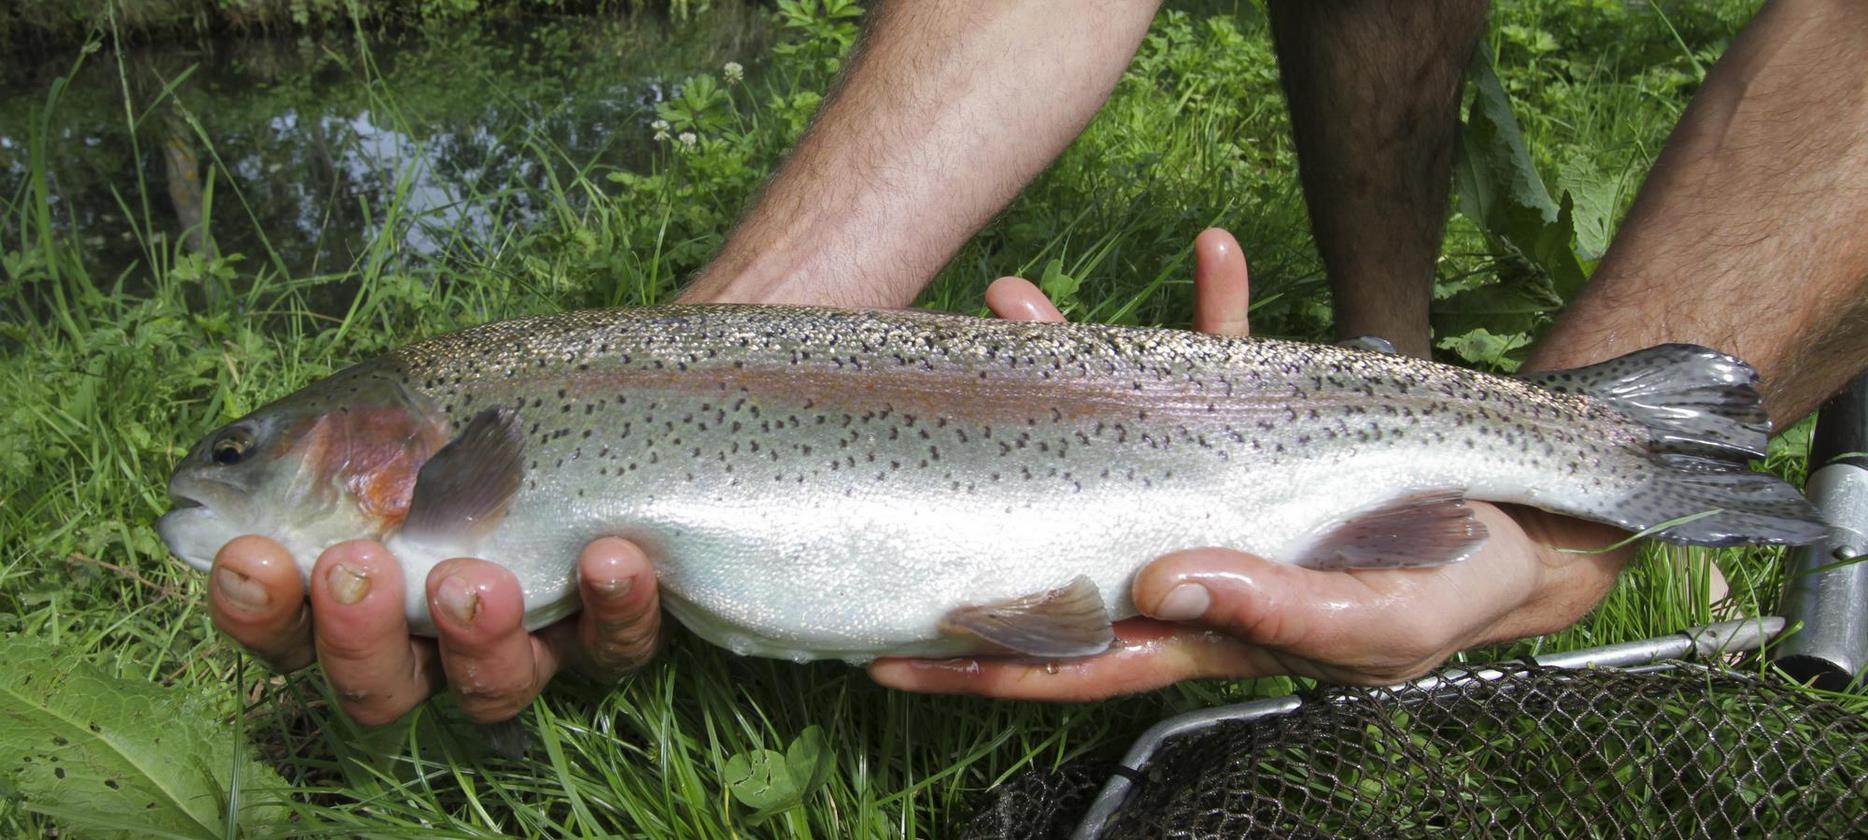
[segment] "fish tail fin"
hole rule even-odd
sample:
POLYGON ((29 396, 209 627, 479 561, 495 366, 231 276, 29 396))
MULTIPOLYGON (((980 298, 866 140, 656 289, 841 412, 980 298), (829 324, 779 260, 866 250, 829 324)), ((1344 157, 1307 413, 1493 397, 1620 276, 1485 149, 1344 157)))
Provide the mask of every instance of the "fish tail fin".
POLYGON ((1656 471, 1602 517, 1635 531, 1663 527, 1649 535, 1670 542, 1717 546, 1764 543, 1807 544, 1825 537, 1828 525, 1795 487, 1774 476, 1749 470, 1748 461, 1764 456, 1771 425, 1756 388, 1757 372, 1738 358, 1698 345, 1666 343, 1587 367, 1542 372, 1525 377, 1533 384, 1556 392, 1586 394, 1605 402, 1649 431, 1647 456, 1656 471))

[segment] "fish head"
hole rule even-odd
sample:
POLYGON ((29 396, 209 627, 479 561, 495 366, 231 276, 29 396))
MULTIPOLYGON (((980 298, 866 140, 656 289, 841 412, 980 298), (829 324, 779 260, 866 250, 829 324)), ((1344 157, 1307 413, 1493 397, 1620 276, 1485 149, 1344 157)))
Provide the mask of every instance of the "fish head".
POLYGON ((391 376, 352 369, 266 406, 210 432, 195 445, 173 471, 167 485, 173 508, 157 521, 158 532, 174 554, 198 570, 207 571, 221 547, 239 535, 262 535, 282 544, 307 572, 325 547, 348 539, 384 537, 406 517, 419 468, 447 442, 448 424, 442 414, 427 409, 391 376))

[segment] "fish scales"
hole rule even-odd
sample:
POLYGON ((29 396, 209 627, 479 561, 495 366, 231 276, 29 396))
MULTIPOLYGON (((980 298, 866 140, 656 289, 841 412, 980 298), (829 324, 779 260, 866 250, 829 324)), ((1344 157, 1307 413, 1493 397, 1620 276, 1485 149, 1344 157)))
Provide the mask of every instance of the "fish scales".
MULTIPOLYGON (((926 626, 890 631, 892 604, 948 594, 972 603, 1052 588, 1070 579, 1049 557, 1129 544, 1101 559, 1109 572, 1096 576, 1105 601, 1130 614, 1124 574, 1140 560, 1195 545, 1226 545, 1275 556, 1317 526, 1310 515, 1248 515, 1288 508, 1288 480, 1324 481, 1321 470, 1417 440, 1472 453, 1439 475, 1412 474, 1377 491, 1384 495, 1423 486, 1467 485, 1513 460, 1534 471, 1561 446, 1571 455, 1563 471, 1588 474, 1591 488, 1614 477, 1614 459, 1559 420, 1592 413, 1583 400, 1451 369, 1443 382, 1429 383, 1407 359, 1267 341, 1241 341, 1187 333, 1139 333, 937 316, 805 311, 757 314, 727 310, 615 319, 574 312, 426 342, 405 350, 408 384, 432 395, 456 428, 491 401, 500 382, 527 382, 506 400, 527 432, 527 498, 579 522, 556 537, 577 544, 606 531, 637 539, 662 557, 663 588, 678 605, 705 591, 728 647, 783 656, 796 651, 759 649, 761 639, 868 649, 925 635, 926 626), (820 626, 791 627, 801 606, 838 596, 869 607, 820 626), (861 562, 888 592, 859 591, 849 562, 861 562), (824 551, 822 532, 854 534, 824 551), (1507 424, 1504 412, 1517 405, 1530 416, 1507 424), (1026 568, 1007 568, 999 557, 1031 558, 1026 568)), ((502 558, 575 556, 574 545, 540 545, 522 536, 502 558)), ((527 594, 548 601, 570 595, 567 588, 527 594)), ((1374 503, 1373 497, 1347 500, 1345 514, 1374 503)), ((1390 480, 1371 462, 1364 483, 1390 480)))
MULTIPOLYGON (((943 625, 952 609, 1058 590, 1086 577, 1112 620, 1135 614, 1128 589, 1135 571, 1156 555, 1211 544, 1293 562, 1360 516, 1416 494, 1455 490, 1471 498, 1520 503, 1621 523, 1626 506, 1652 492, 1652 430, 1602 398, 1398 356, 1288 342, 1093 325, 1028 324, 925 313, 723 306, 577 312, 500 322, 412 344, 318 385, 329 402, 389 385, 450 439, 492 409, 502 409, 520 443, 518 490, 491 533, 454 542, 387 534, 412 581, 444 558, 470 552, 511 567, 525 589, 529 626, 550 622, 575 606, 574 560, 583 543, 606 534, 634 539, 654 558, 665 603, 677 618, 710 640, 742 653, 801 659, 976 651, 981 644, 943 625)), ((419 587, 410 587, 409 614, 428 630, 419 587)))

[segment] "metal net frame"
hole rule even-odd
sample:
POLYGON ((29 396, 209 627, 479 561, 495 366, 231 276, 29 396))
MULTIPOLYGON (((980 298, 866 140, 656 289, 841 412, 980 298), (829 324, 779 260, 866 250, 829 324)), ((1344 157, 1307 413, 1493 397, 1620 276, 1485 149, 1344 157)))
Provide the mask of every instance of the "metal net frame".
MULTIPOLYGON (((991 791, 964 835, 970 838, 1100 837, 1104 838, 1383 837, 1435 835, 1462 837, 1868 837, 1868 716, 1769 675, 1673 660, 1631 667, 1605 666, 1602 649, 1574 654, 1562 666, 1525 662, 1472 670, 1448 669, 1407 685, 1382 688, 1334 687, 1304 695, 1196 713, 1161 724, 1121 761, 1086 761, 1018 777, 991 791)), ((1730 626, 1672 638, 1681 655, 1732 642, 1730 626)), ((1753 621, 1756 636, 1777 631, 1753 621)))

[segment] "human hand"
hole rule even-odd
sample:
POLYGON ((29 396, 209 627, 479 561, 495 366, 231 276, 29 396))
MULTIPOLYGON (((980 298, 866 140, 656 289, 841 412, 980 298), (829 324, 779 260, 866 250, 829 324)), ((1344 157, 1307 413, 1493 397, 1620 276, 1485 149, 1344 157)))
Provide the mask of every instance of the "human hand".
MULTIPOLYGON (((1095 657, 1047 662, 995 657, 930 660, 883 658, 869 666, 873 679, 887 686, 924 692, 976 694, 1008 698, 1081 701, 1153 689, 1186 679, 1208 677, 1242 678, 1290 674, 1341 683, 1385 685, 1421 675, 1463 648, 1560 630, 1581 617, 1608 591, 1633 549, 1597 554, 1569 554, 1559 548, 1591 549, 1617 542, 1623 531, 1518 506, 1498 506, 1476 501, 1467 503, 1491 536, 1479 552, 1463 562, 1425 569, 1314 571, 1220 548, 1198 548, 1161 557, 1140 571, 1132 586, 1132 597, 1143 616, 1116 623, 1117 646, 1095 657)), ((1208 333, 1246 335, 1249 281, 1245 259, 1232 235, 1214 228, 1195 239, 1195 329, 1208 333)), ((1059 322, 1063 318, 1035 287, 1020 278, 1002 278, 987 291, 988 305, 1002 318, 1059 322)))
POLYGON ((598 679, 615 679, 646 662, 657 650, 661 618, 653 569, 640 549, 622 539, 603 538, 586 545, 577 562, 582 611, 533 634, 522 628, 523 602, 518 582, 508 570, 484 560, 461 558, 438 563, 424 582, 438 637, 411 637, 405 615, 404 582, 398 562, 381 543, 359 539, 328 548, 317 561, 307 586, 290 554, 276 542, 256 535, 232 539, 217 555, 210 576, 210 610, 216 627, 275 669, 287 673, 319 660, 346 713, 362 725, 391 723, 433 694, 452 686, 466 716, 488 723, 515 717, 560 669, 573 666, 598 679))

